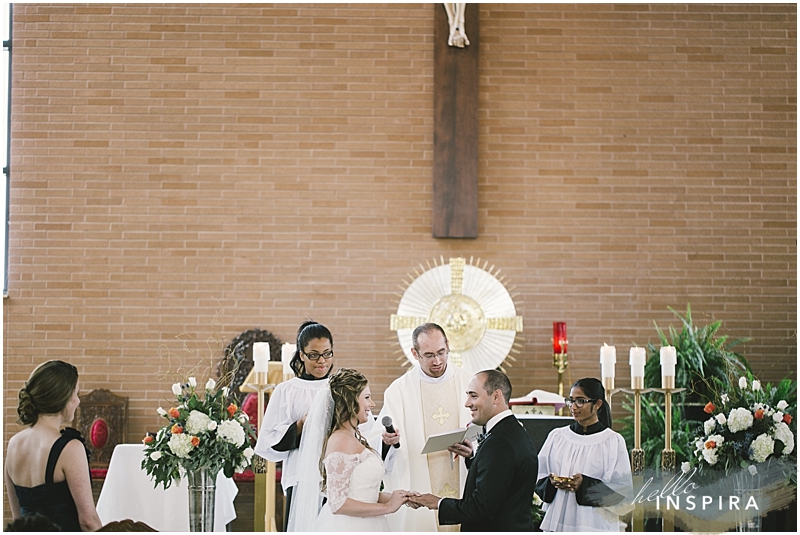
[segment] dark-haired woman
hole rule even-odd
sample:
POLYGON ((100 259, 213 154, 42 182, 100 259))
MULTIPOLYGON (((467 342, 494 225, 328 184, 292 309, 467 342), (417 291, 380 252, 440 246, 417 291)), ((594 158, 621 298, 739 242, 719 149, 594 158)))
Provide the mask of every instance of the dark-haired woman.
POLYGON ((28 515, 41 514, 59 526, 62 531, 94 531, 102 527, 94 505, 86 450, 78 432, 72 428, 61 429, 63 424, 71 421, 80 402, 78 396, 78 373, 75 367, 63 361, 52 360, 37 367, 19 393, 18 422, 28 427, 13 436, 9 442, 5 462, 4 478, 13 520, 28 515))
POLYGON ((544 531, 624 531, 625 525, 619 517, 631 510, 632 475, 627 449, 623 437, 611 429, 611 414, 602 383, 595 378, 585 378, 574 382, 566 402, 575 421, 570 426, 554 429, 548 436, 538 456, 539 470, 536 491, 544 503, 545 515, 539 527, 544 531))
MULTIPOLYGON (((333 365, 333 345, 332 334, 325 326, 313 321, 306 321, 299 327, 296 340, 297 348, 290 364, 295 376, 291 380, 278 384, 270 396, 260 429, 255 451, 260 456, 270 461, 283 463, 281 482, 286 498, 286 512, 288 513, 291 502, 293 488, 297 482, 297 469, 296 460, 306 416, 314 398, 319 391, 324 388, 333 365)), ((288 514, 283 516, 288 522, 288 514)))

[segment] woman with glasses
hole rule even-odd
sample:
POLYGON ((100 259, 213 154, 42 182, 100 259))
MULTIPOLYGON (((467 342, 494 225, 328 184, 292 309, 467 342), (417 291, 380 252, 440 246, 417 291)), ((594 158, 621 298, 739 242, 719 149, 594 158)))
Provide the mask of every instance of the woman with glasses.
POLYGON ((290 363, 295 375, 291 380, 278 384, 270 397, 260 430, 255 450, 258 455, 270 461, 283 463, 281 482, 286 498, 284 520, 285 528, 292 497, 292 491, 297 482, 297 456, 306 416, 317 393, 325 387, 333 365, 333 343, 331 331, 323 325, 314 321, 306 321, 299 327, 296 340, 297 348, 290 363))
POLYGON ((536 492, 544 502, 543 507, 545 514, 540 526, 543 531, 624 531, 625 525, 619 518, 631 509, 632 474, 626 445, 622 436, 611 429, 612 424, 610 407, 605 398, 605 389, 597 378, 583 378, 574 383, 565 401, 575 421, 570 426, 554 429, 548 436, 538 455, 539 469, 536 492))

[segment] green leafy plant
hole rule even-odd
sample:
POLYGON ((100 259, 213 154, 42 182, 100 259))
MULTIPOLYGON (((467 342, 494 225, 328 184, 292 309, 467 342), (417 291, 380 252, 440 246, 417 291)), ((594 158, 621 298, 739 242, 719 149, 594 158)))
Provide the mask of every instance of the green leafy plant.
POLYGON ((250 442, 255 439, 255 432, 246 414, 235 404, 226 402, 228 387, 216 389, 216 381, 209 379, 201 395, 196 386, 196 379, 191 376, 185 384, 177 383, 171 387, 178 403, 167 411, 160 407, 157 411, 167 422, 154 436, 149 434, 143 440, 145 447, 142 469, 155 479, 155 486, 162 484, 166 490, 173 481, 181 478, 183 472, 207 469, 213 474, 222 470, 226 477, 231 477, 235 472, 240 473, 249 466, 254 453, 250 442))
POLYGON ((687 304, 686 314, 682 315, 671 308, 669 309, 681 320, 682 328, 679 332, 671 324, 668 328, 669 337, 654 323, 661 342, 659 348, 648 342, 647 347, 649 357, 645 367, 645 386, 649 388, 661 388, 660 353, 660 346, 675 346, 677 354, 677 363, 675 369, 675 382, 677 386, 688 389, 688 401, 705 402, 711 398, 711 393, 708 388, 708 381, 715 377, 723 388, 731 388, 730 377, 738 377, 751 372, 750 365, 745 357, 733 351, 733 348, 749 340, 745 339, 730 340, 728 336, 717 334, 721 326, 721 320, 702 326, 696 326, 692 321, 691 306, 687 304))

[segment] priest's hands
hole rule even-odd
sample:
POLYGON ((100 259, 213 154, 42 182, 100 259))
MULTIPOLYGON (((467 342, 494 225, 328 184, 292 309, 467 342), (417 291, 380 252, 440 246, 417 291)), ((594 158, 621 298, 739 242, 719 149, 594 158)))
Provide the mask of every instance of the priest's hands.
POLYGON ((395 433, 389 433, 385 431, 382 433, 382 437, 383 443, 389 446, 392 446, 400 442, 400 433, 395 426, 395 433))
POLYGON ((448 451, 454 454, 470 459, 474 455, 472 444, 469 440, 464 440, 462 442, 449 447, 448 446, 448 451))
POLYGON ((440 499, 439 497, 431 494, 421 494, 423 495, 411 496, 408 503, 412 508, 415 503, 417 507, 422 506, 426 507, 432 510, 437 510, 440 499))

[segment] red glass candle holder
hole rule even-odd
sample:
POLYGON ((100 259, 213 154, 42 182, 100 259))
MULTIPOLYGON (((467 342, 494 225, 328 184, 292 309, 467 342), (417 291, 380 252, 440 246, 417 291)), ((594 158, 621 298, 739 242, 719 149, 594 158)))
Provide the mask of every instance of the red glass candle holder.
POLYGON ((566 322, 553 322, 553 350, 554 354, 566 354, 568 344, 566 328, 566 322))

